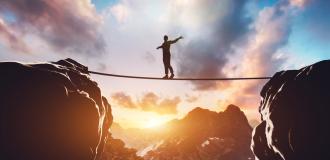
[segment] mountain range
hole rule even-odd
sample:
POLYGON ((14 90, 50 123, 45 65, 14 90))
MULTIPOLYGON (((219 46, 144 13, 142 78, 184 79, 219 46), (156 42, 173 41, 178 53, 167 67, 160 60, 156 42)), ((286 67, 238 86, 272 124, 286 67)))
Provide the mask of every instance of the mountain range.
POLYGON ((138 150, 137 154, 147 160, 179 159, 192 159, 190 160, 209 159, 211 160, 220 159, 228 160, 255 159, 250 149, 250 145, 252 130, 244 113, 236 105, 229 105, 225 111, 221 112, 216 112, 198 107, 189 112, 183 119, 176 119, 156 128, 140 129, 124 129, 114 122, 111 131, 114 137, 122 139, 126 144, 127 147, 135 148, 138 150))

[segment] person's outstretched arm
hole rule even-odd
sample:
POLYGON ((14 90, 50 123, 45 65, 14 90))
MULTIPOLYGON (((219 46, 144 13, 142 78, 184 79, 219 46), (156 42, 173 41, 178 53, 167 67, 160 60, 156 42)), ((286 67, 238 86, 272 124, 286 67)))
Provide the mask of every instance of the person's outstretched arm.
POLYGON ((157 49, 159 49, 163 47, 162 44, 161 46, 157 47, 157 49))
POLYGON ((170 41, 171 44, 175 43, 179 40, 184 38, 181 36, 179 37, 174 40, 170 41))

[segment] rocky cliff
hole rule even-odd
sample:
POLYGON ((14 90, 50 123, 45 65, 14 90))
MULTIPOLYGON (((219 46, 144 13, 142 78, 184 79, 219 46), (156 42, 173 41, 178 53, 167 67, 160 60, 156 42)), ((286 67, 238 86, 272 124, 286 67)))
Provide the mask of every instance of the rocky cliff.
POLYGON ((39 159, 86 160, 99 159, 103 150, 108 134, 108 130, 112 122, 111 108, 106 99, 102 95, 97 83, 90 79, 87 68, 71 59, 67 59, 52 63, 24 64, 13 62, 6 62, 0 63, 0 73, 1 77, 0 88, 0 116, 1 120, 0 126, 1 130, 0 135, 0 159, 39 159))
POLYGON ((314 159, 329 159, 325 151, 329 145, 329 141, 327 137, 329 136, 329 119, 330 81, 330 61, 326 60, 303 68, 299 70, 293 70, 278 72, 272 78, 263 88, 261 92, 262 99, 259 110, 262 118, 262 123, 255 128, 251 147, 258 160, 291 160, 314 159))

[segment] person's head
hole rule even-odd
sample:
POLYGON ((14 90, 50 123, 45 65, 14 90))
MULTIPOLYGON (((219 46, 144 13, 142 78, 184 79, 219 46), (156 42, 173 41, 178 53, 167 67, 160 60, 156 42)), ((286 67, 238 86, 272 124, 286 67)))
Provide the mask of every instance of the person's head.
POLYGON ((168 36, 166 35, 164 35, 164 41, 168 41, 168 36))

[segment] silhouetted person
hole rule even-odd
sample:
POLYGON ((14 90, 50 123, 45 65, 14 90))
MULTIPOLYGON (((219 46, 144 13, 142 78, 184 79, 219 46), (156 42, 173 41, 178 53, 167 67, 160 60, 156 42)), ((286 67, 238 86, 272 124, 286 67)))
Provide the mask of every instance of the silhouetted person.
POLYGON ((174 40, 168 40, 168 36, 166 34, 164 37, 164 41, 162 45, 156 48, 158 49, 162 48, 163 52, 163 60, 165 71, 165 76, 162 78, 168 79, 166 78, 173 78, 174 76, 174 72, 172 67, 170 63, 171 57, 170 49, 171 45, 172 44, 176 43, 179 40, 184 38, 181 36, 177 38, 174 40), (168 70, 170 70, 171 74, 171 75, 172 76, 168 77, 168 70))

